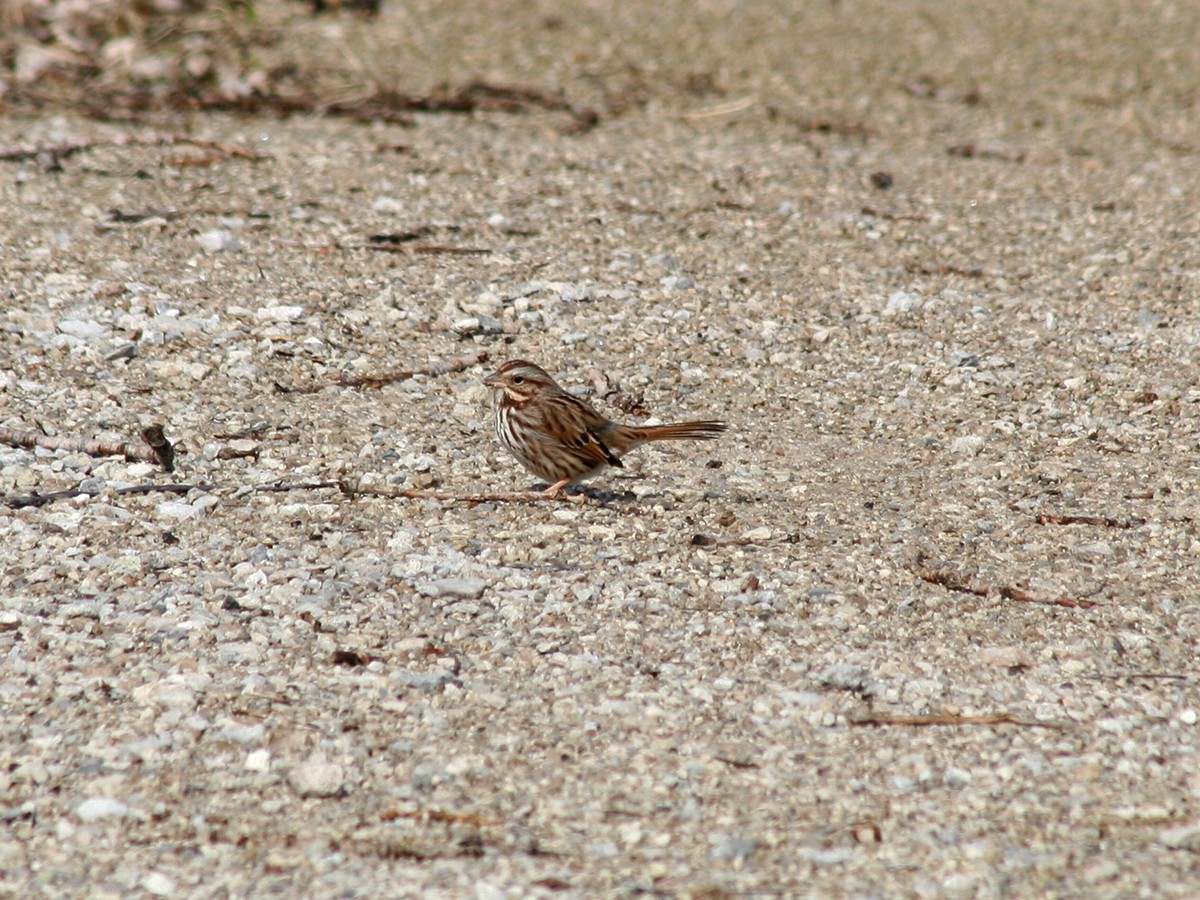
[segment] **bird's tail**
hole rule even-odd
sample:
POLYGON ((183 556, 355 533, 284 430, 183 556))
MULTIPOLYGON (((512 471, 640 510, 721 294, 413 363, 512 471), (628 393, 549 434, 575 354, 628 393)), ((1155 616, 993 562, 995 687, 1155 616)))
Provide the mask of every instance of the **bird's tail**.
POLYGON ((640 427, 629 427, 633 445, 650 441, 671 440, 713 440, 727 430, 725 422, 709 420, 640 427))

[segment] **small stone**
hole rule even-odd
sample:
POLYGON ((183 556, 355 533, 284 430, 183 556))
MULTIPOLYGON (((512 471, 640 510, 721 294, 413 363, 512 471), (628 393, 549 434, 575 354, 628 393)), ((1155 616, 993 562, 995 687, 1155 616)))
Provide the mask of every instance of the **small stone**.
POLYGON ((168 876, 161 872, 155 871, 151 871, 145 875, 141 882, 146 891, 156 896, 168 896, 175 892, 176 888, 175 882, 168 876))
POLYGON ((983 665, 1004 668, 1030 668, 1033 664, 1032 658, 1024 649, 1013 646, 1006 646, 1002 647, 986 647, 979 650, 976 655, 977 661, 983 665))
POLYGON ((743 540, 754 543, 771 540, 774 531, 769 527, 764 526, 748 530, 742 537, 743 540))
POLYGON ((980 357, 974 353, 960 349, 955 349, 950 352, 950 362, 953 367, 958 368, 980 368, 981 362, 980 357))
POLYGON ((954 439, 951 443, 950 448, 952 452, 964 455, 978 455, 983 449, 986 443, 985 438, 977 435, 965 435, 954 439))
POLYGON ((133 341, 121 340, 114 343, 103 352, 103 359, 106 361, 114 361, 122 359, 133 359, 137 354, 137 346, 133 341))
POLYGON ((1090 884, 1095 884, 1111 880, 1119 875, 1122 867, 1113 859, 1101 859, 1084 870, 1082 874, 1084 881, 1090 884))
POLYGON ((757 843, 752 839, 730 835, 718 835, 709 854, 709 858, 717 861, 740 862, 753 854, 757 848, 757 843))
POLYGON ((1111 543, 1104 541, 1077 545, 1071 548, 1071 555, 1082 561, 1089 562, 1101 562, 1113 558, 1115 553, 1111 543))
POLYGON ((379 196, 373 201, 372 206, 373 211, 386 214, 402 214, 406 209, 406 204, 397 198, 389 196, 379 196))
POLYGON ((455 321, 451 326, 453 331, 461 337, 469 337, 479 335, 490 335, 499 334, 504 330, 501 322, 493 317, 485 315, 478 315, 463 318, 455 321))
POLYGON ((481 597, 487 587, 487 582, 481 579, 460 577, 439 579, 418 586, 418 591, 425 596, 440 597, 454 597, 473 600, 481 597))
POLYGON ((851 858, 854 853, 853 849, 848 847, 835 847, 831 848, 805 848, 801 851, 803 856, 809 861, 818 866, 828 866, 840 864, 851 858))
POLYGON ((1200 852, 1200 822, 1191 824, 1179 826, 1163 830, 1159 834, 1159 842, 1172 849, 1182 849, 1194 852, 1200 852))
POLYGON ((344 767, 330 762, 321 757, 314 757, 294 767, 288 777, 289 785, 302 797, 329 797, 339 795, 342 791, 346 773, 344 767))
POLYGON ((900 290, 896 290, 888 298, 884 310, 884 315, 896 315, 909 312, 917 306, 920 299, 919 295, 900 290))
POLYGON ((686 276, 669 275, 659 280, 665 292, 671 292, 691 289, 695 287, 694 280, 686 276))
POLYGON ((827 686, 843 690, 860 691, 866 684, 869 672, 865 666, 846 663, 839 663, 828 666, 817 675, 817 681, 827 686))
POLYGON ((159 517, 180 520, 192 519, 200 515, 203 512, 190 504, 177 501, 166 501, 159 504, 156 508, 156 512, 159 517))
POLYGON ((599 841, 586 846, 585 852, 594 857, 601 859, 612 859, 618 856, 620 851, 616 844, 608 841, 599 841))
POLYGON ((269 771, 271 755, 269 750, 264 748, 260 748, 248 753, 242 766, 248 771, 261 773, 269 771))
POLYGON ((476 900, 503 900, 507 895, 503 889, 488 882, 480 881, 475 883, 474 892, 476 900))
POLYGON ((121 818, 129 814, 129 806, 123 802, 114 798, 106 797, 96 797, 86 800, 77 807, 76 814, 80 821, 87 823, 107 818, 121 818))
POLYGON ((401 669, 391 674, 391 680, 404 687, 413 688, 423 693, 432 693, 449 684, 456 684, 461 683, 449 672, 445 671, 422 673, 401 669))
POLYGON ((256 309, 254 315, 261 321, 277 322, 282 323, 295 322, 303 318, 305 313, 304 307, 296 305, 271 305, 256 309))
POLYGON ((108 327, 93 320, 65 319, 58 323, 57 330, 61 333, 86 342, 94 342, 108 337, 110 332, 108 327))
POLYGON ((954 767, 950 767, 945 770, 944 777, 944 781, 947 787, 954 789, 962 789, 968 787, 972 782, 973 778, 970 772, 964 769, 954 767))
POLYGON ((232 232, 222 229, 215 229, 200 234, 196 237, 196 241, 205 252, 212 254, 223 252, 236 252, 240 250, 240 243, 232 232))

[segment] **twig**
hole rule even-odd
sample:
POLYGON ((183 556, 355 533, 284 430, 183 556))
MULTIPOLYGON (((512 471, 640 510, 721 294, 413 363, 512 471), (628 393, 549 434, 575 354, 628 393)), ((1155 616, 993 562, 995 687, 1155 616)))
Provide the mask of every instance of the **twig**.
POLYGON ((987 145, 979 145, 970 142, 947 147, 947 153, 952 156, 970 159, 994 159, 1007 162, 1020 163, 1025 162, 1026 156, 1025 151, 1011 151, 999 147, 987 145))
POLYGON ((488 502, 531 503, 560 501, 578 504, 588 503, 590 499, 585 493, 550 495, 540 491, 494 492, 459 492, 422 489, 387 488, 366 488, 344 481, 333 481, 261 484, 241 488, 238 493, 263 492, 280 492, 336 489, 351 497, 376 497, 386 499, 428 499, 446 502, 461 502, 473 504, 488 502))
POLYGON ((524 503, 556 502, 566 502, 583 505, 591 500, 583 493, 568 494, 561 492, 553 497, 541 491, 491 492, 460 492, 414 489, 390 488, 365 488, 355 487, 343 482, 340 486, 344 494, 352 496, 365 496, 392 499, 430 499, 445 502, 461 502, 473 504, 489 502, 524 503))
POLYGON ((387 810, 381 816, 381 821, 390 822, 399 819, 411 819, 453 824, 469 824, 481 827, 498 826, 501 822, 470 813, 456 813, 434 809, 427 810, 387 810))
POLYGON ((902 221, 925 222, 929 222, 929 217, 921 214, 909 214, 895 213, 872 206, 863 206, 860 211, 862 214, 891 221, 902 221))
POLYGON ((1000 713, 976 715, 939 714, 923 715, 910 715, 869 712, 862 715, 850 717, 850 723, 854 725, 886 726, 891 725, 924 726, 1000 725, 1005 724, 1061 730, 1065 727, 1059 724, 1023 719, 1008 713, 1000 713))
POLYGON ((267 155, 257 153, 235 145, 200 139, 184 135, 125 135, 116 137, 84 141, 28 145, 0 146, 0 161, 20 161, 32 159, 42 159, 44 167, 51 171, 58 168, 62 160, 81 152, 101 147, 148 146, 167 146, 188 145, 214 151, 227 157, 257 161, 272 158, 267 155))
POLYGON ((3 500, 4 504, 10 508, 17 509, 32 507, 40 507, 59 500, 69 499, 80 496, 91 496, 90 492, 79 489, 69 489, 43 494, 36 493, 27 495, 15 494, 6 495, 3 500))
POLYGON ((335 481, 322 481, 318 482, 282 483, 277 482, 248 486, 240 490, 239 493, 243 492, 272 493, 299 490, 343 489, 343 482, 335 481))
POLYGON ((981 597, 986 597, 994 594, 1010 600, 1062 607, 1087 609, 1097 605, 1095 601, 1065 596, 1054 598, 1038 597, 1021 588, 1009 585, 994 585, 963 574, 945 565, 934 566, 926 564, 924 557, 920 556, 906 568, 924 581, 944 587, 950 590, 972 594, 981 597))
MULTIPOLYGON (((70 499, 81 496, 98 496, 98 492, 79 489, 70 489, 42 494, 36 493, 26 495, 16 494, 5 495, 1 502, 13 509, 44 506, 56 501, 70 499)), ((156 492, 162 492, 178 494, 186 494, 193 490, 212 491, 214 486, 206 483, 176 484, 151 484, 133 485, 115 489, 114 494, 121 495, 146 494, 156 492)))
POLYGON ((784 116, 786 122, 795 126, 803 133, 811 133, 832 134, 845 137, 869 137, 876 133, 875 129, 859 122, 814 118, 804 118, 789 116, 784 116))
POLYGON ((1068 525, 1089 525, 1103 527, 1126 529, 1138 527, 1145 524, 1146 519, 1138 518, 1121 519, 1112 517, 1064 514, 1039 514, 1036 518, 1037 524, 1068 525))
POLYGON ((323 250, 330 249, 349 250, 358 249, 389 253, 407 253, 461 255, 484 255, 495 252, 491 249, 483 247, 464 247, 448 245, 419 245, 411 246, 403 242, 349 241, 350 242, 316 243, 303 243, 306 248, 323 250))
POLYGON ((738 538, 720 540, 708 535, 701 533, 694 534, 689 542, 692 546, 708 548, 713 547, 753 547, 768 546, 772 544, 795 544, 801 542, 802 536, 800 532, 789 532, 776 538, 760 539, 738 538))
MULTIPOLYGON (((490 352, 481 349, 441 363, 434 363, 422 369, 386 372, 359 376, 345 376, 332 383, 333 386, 376 390, 386 385, 405 381, 415 376, 437 377, 462 371, 487 361, 490 352)), ((318 392, 331 385, 325 383, 294 387, 289 387, 276 384, 276 390, 281 393, 290 394, 308 394, 318 392)))
POLYGON ((29 448, 39 447, 51 450, 64 450, 68 452, 82 452, 92 456, 123 456, 129 461, 141 461, 161 464, 166 471, 173 471, 174 449, 165 436, 161 425, 152 425, 141 430, 142 442, 109 441, 79 437, 61 437, 48 435, 41 432, 0 427, 0 443, 29 448))
POLYGON ((691 121, 737 113, 753 106, 757 101, 758 97, 751 95, 701 110, 682 113, 681 118, 691 121))
POLYGON ((905 268, 909 273, 924 275, 958 275, 966 277, 977 278, 985 277, 988 273, 981 267, 975 267, 965 268, 951 265, 929 266, 917 263, 906 263, 905 268))
POLYGON ((126 495, 143 494, 159 492, 184 495, 194 490, 205 492, 211 492, 216 487, 209 483, 170 483, 166 484, 141 484, 118 488, 113 492, 119 495, 126 495))

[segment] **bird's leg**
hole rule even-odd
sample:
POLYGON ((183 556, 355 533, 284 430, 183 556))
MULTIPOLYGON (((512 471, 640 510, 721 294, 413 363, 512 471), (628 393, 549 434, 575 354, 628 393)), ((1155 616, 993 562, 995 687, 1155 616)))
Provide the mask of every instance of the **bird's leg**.
POLYGON ((564 488, 570 484, 572 480, 571 478, 565 478, 555 483, 544 491, 544 495, 548 498, 557 498, 563 488, 564 488))

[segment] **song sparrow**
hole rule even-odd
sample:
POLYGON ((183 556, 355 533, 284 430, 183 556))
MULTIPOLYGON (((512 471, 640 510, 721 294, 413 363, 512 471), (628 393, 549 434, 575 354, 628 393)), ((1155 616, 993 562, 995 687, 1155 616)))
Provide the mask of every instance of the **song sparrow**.
POLYGON ((494 389, 495 428, 500 442, 530 473, 551 483, 545 494, 554 497, 566 486, 595 475, 607 466, 624 467, 618 455, 653 440, 714 439, 727 429, 725 423, 718 421, 699 421, 643 427, 625 425, 609 420, 586 402, 565 391, 539 366, 525 360, 509 360, 483 382, 494 389))

